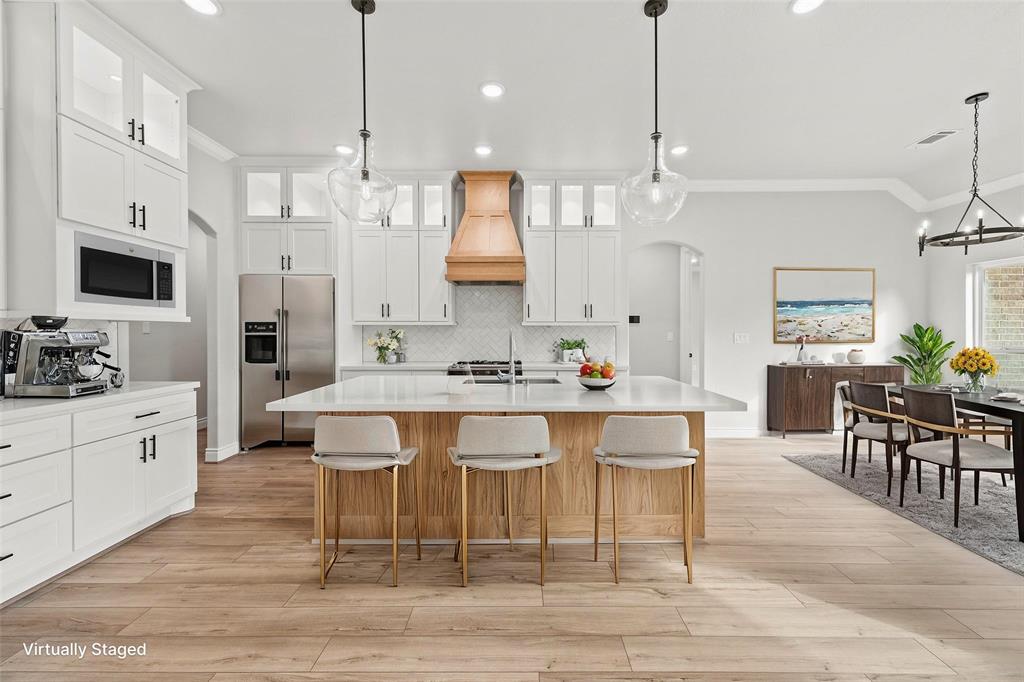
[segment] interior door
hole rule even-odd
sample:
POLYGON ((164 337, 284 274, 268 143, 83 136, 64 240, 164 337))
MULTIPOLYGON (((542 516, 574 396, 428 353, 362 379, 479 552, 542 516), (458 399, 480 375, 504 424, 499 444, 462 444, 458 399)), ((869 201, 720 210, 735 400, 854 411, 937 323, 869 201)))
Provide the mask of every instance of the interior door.
POLYGON ((587 231, 559 231, 556 236, 555 301, 556 320, 560 322, 586 322, 588 314, 587 286, 588 275, 587 260, 587 231))
POLYGON ((58 203, 59 215, 64 219, 131 234, 136 231, 131 222, 133 149, 65 117, 59 117, 59 199, 58 203))
POLYGON ((286 268, 286 259, 285 255, 287 250, 286 237, 287 226, 283 224, 242 224, 241 229, 241 272, 249 274, 281 274, 286 268))
POLYGON ((267 441, 283 440, 283 413, 267 412, 265 405, 284 396, 282 335, 283 322, 282 299, 282 275, 240 275, 239 280, 240 301, 239 320, 242 350, 241 365, 241 447, 250 448, 267 441), (263 323, 268 331, 265 339, 247 339, 245 333, 246 323, 263 323), (255 341, 266 342, 268 346, 256 345, 255 341))
POLYGON ((147 464, 144 468, 146 477, 146 514, 152 514, 196 492, 197 488, 196 473, 197 452, 196 431, 196 417, 192 417, 159 426, 148 433, 149 456, 147 464))
POLYGON ((286 217, 293 222, 331 222, 333 205, 329 195, 327 181, 328 169, 314 168, 289 168, 287 172, 288 176, 288 198, 286 210, 286 217))
POLYGON ((284 168, 244 168, 242 172, 242 220, 254 222, 272 222, 283 221, 286 217, 286 205, 287 201, 284 168))
POLYGON ((183 248, 187 247, 188 234, 187 211, 187 175, 172 167, 142 154, 136 154, 134 162, 134 200, 137 205, 137 234, 147 238, 183 248))
POLYGON ((419 287, 418 232, 408 230, 386 230, 386 240, 387 263, 386 274, 387 279, 386 288, 387 295, 385 311, 386 320, 394 322, 418 321, 419 287))
POLYGON ((587 291, 588 321, 613 323, 618 321, 617 295, 620 275, 619 255, 620 234, 616 232, 603 232, 593 231, 588 233, 587 264, 587 291))
POLYGON ((137 113, 139 126, 135 140, 138 150, 183 171, 187 170, 187 138, 185 105, 186 95, 175 86, 175 79, 165 72, 164 68, 135 58, 135 91, 137 95, 137 113))
MULTIPOLYGON (((285 276, 283 280, 284 300, 283 319, 284 375, 284 396, 288 397, 335 383, 334 340, 334 278, 330 276, 285 276)), ((284 441, 313 441, 314 413, 285 412, 284 417, 284 441)))
POLYGON ((450 232, 424 231, 419 234, 419 321, 440 322, 450 321, 452 315, 451 304, 451 284, 445 279, 446 271, 445 257, 448 252, 451 241, 450 232))
POLYGON ((380 322, 385 318, 387 291, 387 265, 385 231, 379 230, 352 230, 352 256, 351 271, 353 318, 355 322, 380 322))
POLYGON ((102 539, 140 520, 145 515, 145 468, 149 462, 143 462, 148 444, 143 430, 78 446, 74 449, 73 485, 74 545, 76 550, 102 539))
POLYGON ((555 322, 555 299, 556 285, 555 281, 556 263, 556 236, 554 232, 537 230, 527 234, 524 239, 524 253, 526 261, 526 280, 524 284, 524 320, 531 322, 555 322))

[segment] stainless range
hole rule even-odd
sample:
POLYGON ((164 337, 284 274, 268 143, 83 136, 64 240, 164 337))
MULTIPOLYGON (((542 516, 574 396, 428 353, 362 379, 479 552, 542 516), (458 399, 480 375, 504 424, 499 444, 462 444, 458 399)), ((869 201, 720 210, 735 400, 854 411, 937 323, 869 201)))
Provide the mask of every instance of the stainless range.
MULTIPOLYGON (((469 373, 475 376, 496 376, 500 373, 507 374, 509 366, 509 362, 505 360, 472 360, 452 363, 447 370, 447 375, 457 375, 466 374, 465 370, 468 366, 469 373)), ((517 360, 515 363, 515 374, 520 377, 523 373, 522 362, 517 360)))

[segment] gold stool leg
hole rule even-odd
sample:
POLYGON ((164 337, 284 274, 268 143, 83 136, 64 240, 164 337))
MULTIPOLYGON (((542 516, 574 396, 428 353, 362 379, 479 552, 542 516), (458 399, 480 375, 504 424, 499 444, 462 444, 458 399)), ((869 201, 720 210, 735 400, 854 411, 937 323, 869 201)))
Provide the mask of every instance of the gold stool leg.
POLYGON ((392 469, 392 548, 393 578, 392 585, 398 587, 398 552, 399 548, 398 527, 399 472, 400 467, 396 464, 392 469))
POLYGON ((619 582, 619 556, 618 533, 617 510, 617 488, 618 468, 613 464, 611 468, 612 500, 613 522, 613 536, 614 580, 617 585, 619 582))
POLYGON ((601 494, 603 465, 595 460, 595 502, 594 525, 594 562, 598 561, 599 550, 601 494))
POLYGON ((683 467, 682 485, 683 491, 683 505, 684 559, 687 569, 688 583, 693 584, 693 543, 692 520, 693 479, 692 472, 693 466, 683 467))
POLYGON ((547 521, 545 505, 546 497, 546 465, 540 466, 540 517, 539 521, 540 537, 539 550, 540 548, 540 586, 544 585, 547 548, 547 521))
POLYGON ((421 537, 421 518, 422 496, 421 484, 422 478, 420 460, 417 456, 414 467, 415 487, 415 524, 417 555, 417 560, 422 560, 421 537))
POLYGON ((468 467, 463 465, 461 468, 461 533, 460 544, 462 563, 462 583, 464 587, 468 585, 468 503, 467 495, 468 467))
POLYGON ((339 555, 340 539, 340 521, 341 517, 340 508, 341 474, 341 470, 335 470, 334 474, 335 480, 335 516, 334 555, 331 562, 332 565, 339 555))
POLYGON ((317 483, 319 535, 320 545, 320 588, 325 590, 326 570, 326 525, 325 484, 325 468, 318 464, 317 467, 317 483))
POLYGON ((511 521, 511 491, 508 471, 502 472, 504 489, 505 511, 507 530, 507 536, 510 550, 514 549, 511 521))

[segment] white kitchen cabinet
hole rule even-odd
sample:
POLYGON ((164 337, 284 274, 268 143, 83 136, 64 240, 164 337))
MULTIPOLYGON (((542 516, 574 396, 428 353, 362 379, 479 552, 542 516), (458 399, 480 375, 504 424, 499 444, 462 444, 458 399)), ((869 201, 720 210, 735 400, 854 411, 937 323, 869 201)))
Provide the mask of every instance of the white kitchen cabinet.
POLYGON ((396 180, 396 200, 385 220, 387 228, 406 229, 416 229, 418 225, 418 183, 413 181, 396 180))
POLYGON ((76 550, 117 533, 120 529, 129 527, 146 514, 146 461, 148 457, 148 435, 144 430, 126 434, 76 447, 74 451, 73 484, 74 532, 74 546, 76 550))
POLYGON ((150 448, 146 465, 143 467, 145 475, 145 496, 146 514, 153 514, 181 499, 195 493, 197 489, 196 470, 197 445, 196 436, 196 418, 192 417, 159 426, 147 434, 150 448))
POLYGON ((256 221, 275 222, 285 219, 286 201, 285 168, 243 168, 242 173, 242 193, 243 197, 241 214, 244 221, 256 221))
POLYGON ((586 200, 588 183, 582 180, 558 180, 557 185, 557 206, 558 228, 579 229, 586 227, 588 223, 589 204, 586 200))
POLYGON ((451 243, 451 237, 449 231, 421 231, 418 236, 419 240, 418 264, 419 270, 419 321, 424 322, 450 322, 453 316, 452 305, 452 284, 445 279, 446 269, 445 259, 451 243))
POLYGON ((385 235, 383 230, 353 230, 352 235, 352 256, 351 273, 354 321, 366 323, 380 322, 385 319, 387 292, 387 276, 386 269, 387 257, 385 235))
POLYGON ((527 230, 555 230, 556 216, 556 181, 551 179, 524 180, 524 196, 527 230))
POLYGON ((241 228, 240 248, 241 252, 241 274, 332 274, 334 253, 334 228, 332 224, 242 223, 241 228))
POLYGON ((526 263, 526 279, 524 285, 524 321, 528 323, 554 322, 556 309, 555 301, 556 285, 556 232, 538 229, 534 231, 528 231, 524 237, 524 252, 526 263))
POLYGON ((288 197, 286 205, 286 219, 292 222, 308 222, 317 223, 332 222, 333 203, 330 197, 327 181, 329 169, 319 168, 288 168, 286 174, 288 197))
POLYGON ((434 230, 439 231, 448 229, 452 224, 451 212, 452 186, 450 177, 439 179, 425 179, 419 181, 419 214, 420 218, 419 225, 421 230, 434 230))
POLYGON ((0 528, 0 556, 6 557, 0 564, 0 600, 7 600, 67 567, 59 565, 72 553, 72 503, 66 503, 59 506, 0 528))
POLYGON ((620 217, 617 181, 610 179, 603 180, 581 179, 558 180, 557 186, 558 216, 558 228, 563 229, 579 229, 583 228, 606 229, 617 229, 620 224, 620 217))
POLYGON ((386 321, 398 322, 419 321, 419 305, 418 282, 419 254, 418 233, 412 230, 387 230, 385 234, 386 240, 386 258, 387 296, 385 310, 386 321))
POLYGON ((620 232, 587 230, 557 232, 555 280, 556 301, 555 308, 556 322, 571 323, 618 323, 617 293, 620 281, 620 232))
POLYGON ((187 170, 187 118, 185 109, 186 93, 166 67, 137 57, 134 61, 134 83, 136 120, 137 128, 135 138, 139 151, 182 170, 187 170))
POLYGON ((70 449, 0 467, 0 501, 0 526, 5 526, 42 511, 67 502, 71 500, 71 481, 72 459, 70 449))
POLYGON ((126 233, 133 234, 136 230, 131 218, 133 183, 133 149, 68 118, 59 117, 58 207, 60 218, 126 233))
POLYGON ((328 223, 333 221, 333 204, 330 197, 327 181, 329 169, 304 167, 243 167, 241 171, 241 202, 240 213, 244 222, 299 222, 328 223))
POLYGON ((287 231, 286 226, 279 224, 243 224, 241 228, 241 274, 278 274, 284 271, 286 263, 287 241, 287 231))
POLYGON ((187 212, 188 178, 186 174, 166 164, 142 154, 135 154, 133 175, 134 183, 133 200, 136 204, 135 233, 141 237, 184 248, 188 245, 188 221, 187 212))
POLYGON ((589 227, 597 229, 605 228, 608 229, 620 227, 619 192, 618 182, 611 180, 603 181, 593 181, 588 184, 587 196, 590 203, 589 216, 589 227))
POLYGON ((288 224, 286 238, 287 239, 286 270, 289 274, 330 274, 333 270, 334 250, 333 225, 320 223, 318 224, 288 224))
POLYGON ((588 271, 587 283, 588 321, 613 323, 618 322, 617 293, 620 287, 620 233, 611 231, 590 231, 588 235, 587 261, 588 271))

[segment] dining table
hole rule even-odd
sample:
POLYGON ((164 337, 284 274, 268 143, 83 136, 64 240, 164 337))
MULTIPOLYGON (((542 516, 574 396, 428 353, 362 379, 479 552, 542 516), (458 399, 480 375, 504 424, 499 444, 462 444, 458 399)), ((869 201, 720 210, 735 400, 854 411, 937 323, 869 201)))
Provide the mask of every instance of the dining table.
MULTIPOLYGON (((1012 448, 1014 471, 1013 480, 1015 495, 1017 529, 1019 541, 1024 542, 1024 405, 1019 401, 1005 401, 993 399, 1000 391, 993 389, 988 389, 981 392, 952 392, 952 397, 957 408, 1005 420, 1009 423, 1012 435, 1012 448)), ((911 388, 951 394, 949 388, 925 385, 916 385, 911 388)), ((893 385, 889 387, 890 394, 901 395, 903 386, 893 385)))

